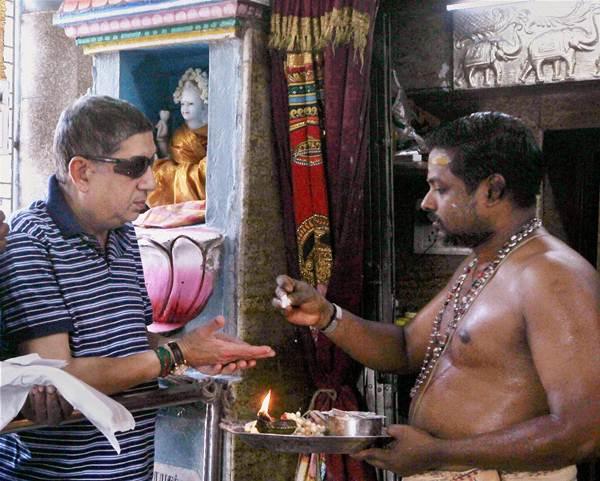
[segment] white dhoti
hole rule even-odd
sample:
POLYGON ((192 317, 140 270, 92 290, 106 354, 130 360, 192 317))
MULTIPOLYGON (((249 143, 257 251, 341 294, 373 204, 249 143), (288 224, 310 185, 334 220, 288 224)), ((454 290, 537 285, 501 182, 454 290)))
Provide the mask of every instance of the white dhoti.
POLYGON ((472 469, 467 471, 458 472, 450 471, 432 471, 407 477, 403 477, 403 481, 577 481, 577 470, 575 466, 569 466, 561 469, 550 471, 524 472, 510 472, 491 470, 472 469))

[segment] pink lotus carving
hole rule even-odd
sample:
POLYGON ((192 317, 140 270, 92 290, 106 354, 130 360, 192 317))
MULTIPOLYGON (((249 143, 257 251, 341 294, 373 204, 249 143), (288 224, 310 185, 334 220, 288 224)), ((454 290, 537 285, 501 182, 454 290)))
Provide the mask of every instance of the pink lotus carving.
POLYGON ((220 247, 224 238, 216 231, 204 226, 190 226, 165 229, 136 228, 138 236, 146 286, 152 305, 154 322, 148 329, 153 332, 161 332, 175 329, 195 318, 205 306, 213 290, 215 275, 219 265, 220 247))

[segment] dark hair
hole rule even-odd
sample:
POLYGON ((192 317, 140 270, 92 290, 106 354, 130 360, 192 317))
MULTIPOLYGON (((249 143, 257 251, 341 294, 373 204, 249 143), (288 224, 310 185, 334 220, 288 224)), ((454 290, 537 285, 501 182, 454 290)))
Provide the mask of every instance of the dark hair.
POLYGON ((154 130, 153 126, 146 116, 129 102, 107 96, 83 96, 62 112, 59 119, 55 130, 53 148, 55 159, 56 175, 59 181, 64 182, 68 176, 68 165, 73 156, 80 155, 109 156, 120 148, 121 143, 133 135, 154 130))
POLYGON ((506 191, 518 207, 529 207, 535 204, 535 200, 545 169, 541 151, 531 132, 520 119, 498 112, 477 112, 453 121, 440 127, 430 134, 426 140, 429 148, 442 148, 454 151, 453 161, 449 164, 452 173, 463 180, 469 193, 473 192, 482 181, 491 175, 498 174, 502 175, 506 182, 506 191))

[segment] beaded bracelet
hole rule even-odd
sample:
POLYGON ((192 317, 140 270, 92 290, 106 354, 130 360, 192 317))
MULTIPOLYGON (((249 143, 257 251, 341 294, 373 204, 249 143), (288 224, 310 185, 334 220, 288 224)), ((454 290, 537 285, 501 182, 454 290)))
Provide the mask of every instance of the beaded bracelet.
POLYGON ((154 351, 157 356, 159 360, 161 369, 160 372, 159 377, 165 377, 171 373, 175 368, 175 363, 171 354, 170 350, 163 346, 159 346, 158 348, 154 349, 154 351))
POLYGON ((188 367, 187 362, 182 351, 180 347, 176 341, 169 341, 167 344, 173 354, 174 360, 174 366, 171 372, 175 374, 182 374, 188 367))

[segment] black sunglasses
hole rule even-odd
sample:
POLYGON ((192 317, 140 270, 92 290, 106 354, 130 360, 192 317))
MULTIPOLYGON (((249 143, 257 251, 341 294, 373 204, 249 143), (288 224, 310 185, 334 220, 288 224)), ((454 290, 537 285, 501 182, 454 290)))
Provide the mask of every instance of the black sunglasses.
POLYGON ((116 164, 114 166, 114 172, 135 179, 141 177, 157 158, 156 152, 152 157, 140 156, 133 156, 128 159, 94 156, 89 156, 81 155, 89 160, 116 164))

